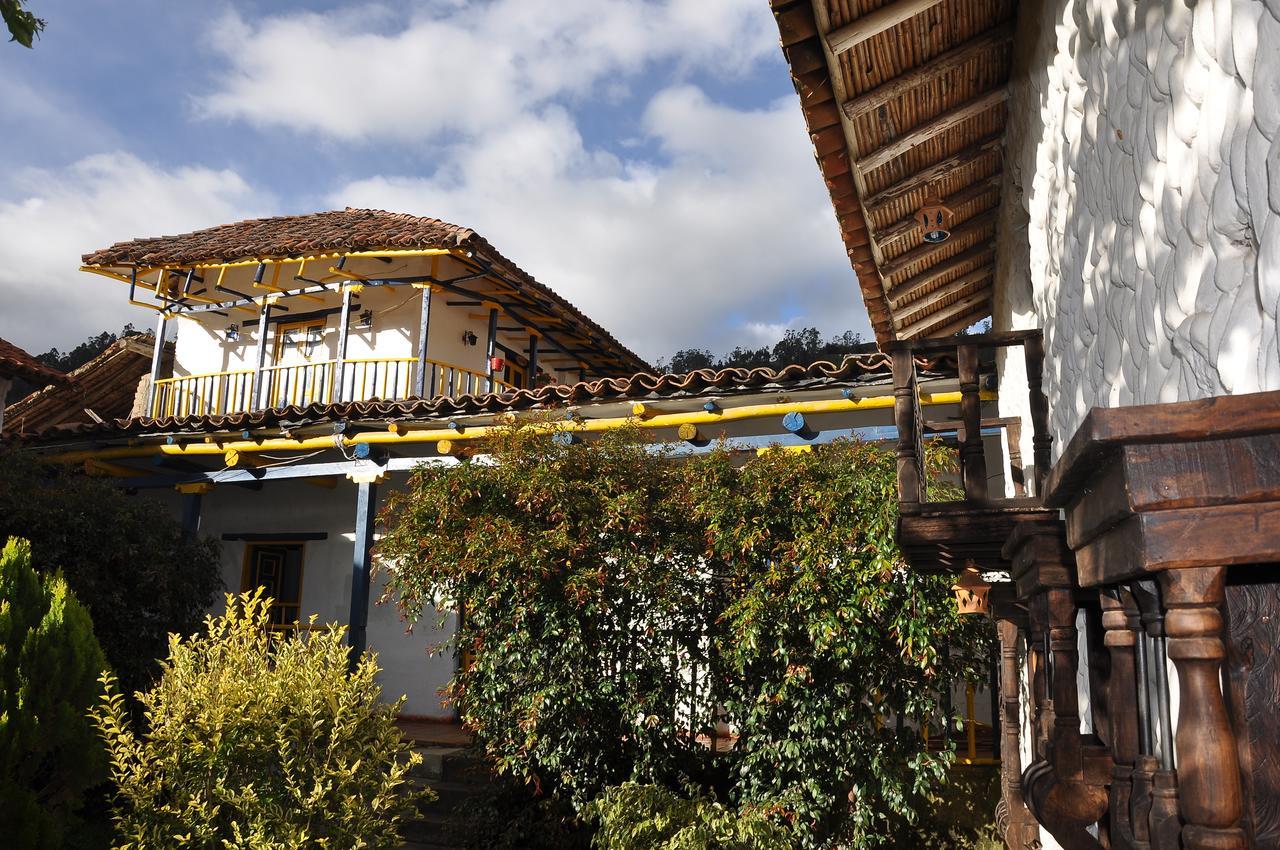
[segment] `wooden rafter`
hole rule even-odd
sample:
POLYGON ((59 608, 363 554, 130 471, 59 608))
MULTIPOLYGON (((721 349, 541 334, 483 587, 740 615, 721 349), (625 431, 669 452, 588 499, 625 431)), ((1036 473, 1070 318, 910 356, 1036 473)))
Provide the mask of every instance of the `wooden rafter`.
POLYGON ((937 265, 891 288, 887 294, 893 302, 905 302, 915 297, 917 293, 927 289, 940 279, 977 260, 986 260, 993 250, 995 245, 991 242, 976 245, 948 259, 945 264, 937 265))
POLYGON ((987 265, 962 275, 958 278, 934 290, 926 292, 915 291, 910 298, 906 298, 894 305, 906 311, 906 310, 926 307, 930 304, 962 292, 973 285, 993 276, 994 272, 994 266, 987 265))
POLYGON ((957 244, 968 240, 991 229, 995 220, 995 211, 989 211, 966 221, 952 230, 950 239, 946 242, 934 244, 925 244, 890 260, 885 261, 881 266, 881 274, 887 279, 902 270, 945 253, 957 244))
POLYGON ((827 44, 831 52, 838 55, 851 49, 871 38, 939 4, 943 0, 896 0, 887 5, 862 16, 848 24, 829 33, 826 38, 827 44))
POLYGON ((991 152, 999 150, 1002 142, 1002 136, 997 135, 989 137, 923 169, 866 198, 865 204, 870 215, 874 215, 886 206, 893 203, 930 184, 944 178, 956 170, 965 167, 974 160, 991 152))
POLYGON ((937 327, 941 326, 962 316, 966 316, 989 303, 992 295, 990 287, 970 295, 934 313, 904 325, 895 324, 900 338, 909 339, 927 331, 931 332, 937 327))
MULTIPOLYGON (((995 173, 967 186, 942 199, 942 203, 953 211, 997 189, 1001 178, 1001 174, 995 173)), ((876 237, 882 245, 896 240, 920 230, 921 226, 914 213, 877 231, 876 237)))
POLYGON ((986 92, 957 107, 950 110, 896 138, 858 160, 856 164, 861 171, 865 172, 882 166, 912 149, 1003 103, 1009 97, 1008 86, 1002 86, 986 92))
POLYGON ((852 121, 908 93, 918 87, 936 80, 968 63, 975 58, 993 50, 1003 48, 1013 37, 1014 27, 1012 21, 980 34, 961 45, 929 60, 925 64, 892 79, 871 90, 845 101, 842 106, 845 113, 852 121))
POLYGON ((942 337, 949 336, 963 331, 981 320, 990 316, 992 311, 990 303, 983 303, 973 310, 952 321, 926 329, 922 335, 942 337))

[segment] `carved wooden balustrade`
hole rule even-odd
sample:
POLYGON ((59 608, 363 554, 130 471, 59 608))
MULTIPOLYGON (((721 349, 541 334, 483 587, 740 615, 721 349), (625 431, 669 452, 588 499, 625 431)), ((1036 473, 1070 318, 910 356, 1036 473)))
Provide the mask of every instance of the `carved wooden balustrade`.
POLYGON ((998 816, 1007 844, 1012 848, 1037 847, 1042 827, 1066 847, 1136 850, 1280 848, 1280 574, 1265 567, 1280 563, 1280 392, 1271 392, 1150 406, 1093 410, 1050 471, 1046 400, 1039 387, 1042 353, 1038 334, 1024 333, 907 343, 894 350, 900 498, 899 541, 908 560, 919 569, 958 572, 968 563, 990 572, 1007 571, 1012 582, 992 586, 992 614, 999 639, 1003 798, 998 816), (979 395, 984 378, 984 348, 1024 347, 1034 448, 1033 497, 988 494, 979 395), (964 499, 951 502, 930 501, 923 468, 922 425, 912 354, 954 348, 962 396, 959 445, 964 499), (1028 720, 1030 763, 1020 764, 1019 727, 1028 720))

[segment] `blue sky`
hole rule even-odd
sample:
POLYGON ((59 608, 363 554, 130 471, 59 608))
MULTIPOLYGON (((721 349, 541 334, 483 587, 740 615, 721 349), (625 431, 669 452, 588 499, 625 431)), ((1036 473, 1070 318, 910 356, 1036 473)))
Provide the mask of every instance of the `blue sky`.
POLYGON ((300 213, 352 205, 431 215, 474 228, 518 264, 570 299, 644 357, 654 359, 693 344, 719 350, 775 340, 785 327, 814 325, 829 333, 851 328, 868 334, 867 321, 812 154, 765 0, 509 0, 383 4, 34 0, 30 7, 49 22, 34 51, 0 45, 0 162, 0 289, 6 293, 0 335, 33 351, 70 346, 91 332, 150 319, 109 282, 77 272, 79 255, 122 239, 180 232, 258 215, 300 213))

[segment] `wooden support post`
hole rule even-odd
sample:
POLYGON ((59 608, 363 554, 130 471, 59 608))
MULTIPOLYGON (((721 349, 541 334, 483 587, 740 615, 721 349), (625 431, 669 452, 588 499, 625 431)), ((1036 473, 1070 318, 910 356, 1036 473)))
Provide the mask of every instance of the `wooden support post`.
POLYGON ((1033 430, 1033 453, 1035 488, 1035 496, 1043 498, 1045 494, 1045 481, 1049 475, 1052 438, 1048 431, 1048 400, 1042 388, 1044 356, 1043 338, 1037 334, 1024 340, 1024 349, 1029 397, 1029 406, 1033 430))
POLYGON ((526 377, 526 386, 531 389, 537 388, 538 353, 539 339, 537 335, 531 334, 529 340, 528 369, 526 377))
MULTIPOLYGON (((421 300, 418 345, 417 354, 418 364, 415 382, 415 396, 421 398, 427 398, 427 377, 429 366, 427 360, 430 317, 431 291, 430 286, 424 286, 421 290, 421 300)), ((432 390, 434 395, 434 386, 432 390)))
POLYGON ((377 483, 362 481, 357 484, 351 599, 348 638, 350 650, 349 665, 353 670, 367 646, 367 626, 371 576, 371 550, 373 545, 374 525, 376 515, 377 483))
POLYGON ((158 397, 157 384, 159 380, 164 348, 164 338, 167 326, 168 315, 163 311, 158 314, 155 340, 150 371, 150 381, 146 408, 147 416, 157 417, 156 401, 158 397))
POLYGON ((335 370, 336 374, 333 383, 332 401, 339 402, 346 400, 346 380, 345 371, 348 344, 351 302, 353 293, 351 285, 343 284, 341 305, 339 319, 339 332, 336 355, 335 370))
POLYGON ((1018 656, 1020 629, 1014 620, 997 618, 996 625, 1000 648, 999 683, 999 700, 1001 708, 1001 783, 1003 812, 998 811, 997 820, 1007 847, 1026 848, 1030 839, 1039 839, 1039 829, 1026 807, 1022 783, 1019 740, 1020 720, 1020 683, 1018 656))
POLYGON ((899 501, 904 511, 916 507, 922 501, 924 482, 920 426, 919 403, 913 353, 909 347, 901 346, 892 350, 895 404, 894 408, 895 424, 898 432, 897 455, 897 468, 899 501))
POLYGON ((979 360, 977 347, 971 343, 957 346, 959 383, 961 392, 961 413, 965 431, 963 444, 959 447, 964 489, 966 499, 985 499, 987 495, 987 474, 981 428, 981 403, 979 391, 979 360))
POLYGON ((255 364, 251 392, 251 401, 252 409, 260 409, 264 406, 262 399, 264 394, 263 373, 269 336, 269 322, 271 310, 271 303, 264 295, 262 299, 259 316, 257 347, 255 354, 255 364))
POLYGON ((1249 844, 1241 825, 1244 805, 1236 741, 1230 726, 1220 680, 1225 654, 1221 608, 1224 601, 1225 566, 1165 570, 1159 574, 1167 614, 1165 623, 1169 657, 1177 668, 1180 691, 1180 709, 1175 741, 1180 785, 1178 800, 1183 822, 1181 845, 1189 850, 1244 850, 1249 844))
POLYGON ((493 362, 496 355, 498 316, 498 308, 490 308, 488 317, 486 356, 486 364, 488 379, 488 386, 487 391, 491 393, 496 391, 496 374, 493 366, 493 362))

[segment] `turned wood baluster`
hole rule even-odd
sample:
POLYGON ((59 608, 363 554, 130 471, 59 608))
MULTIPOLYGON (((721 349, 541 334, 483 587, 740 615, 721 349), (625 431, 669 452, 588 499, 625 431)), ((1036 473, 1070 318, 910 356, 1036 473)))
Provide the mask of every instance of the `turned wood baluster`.
POLYGON ((958 375, 961 394, 961 413, 964 429, 964 439, 960 449, 960 456, 965 496, 969 499, 984 499, 987 495, 987 473, 981 431, 981 402, 979 392, 979 362, 977 346, 970 344, 957 346, 958 375))
POLYGON ((1048 400, 1042 388, 1044 356, 1043 341, 1042 336, 1036 335, 1026 339, 1024 343, 1024 351, 1027 375, 1030 412, 1033 430, 1032 444, 1035 475, 1035 493, 1037 497, 1044 497, 1044 483, 1049 473, 1052 438, 1048 431, 1048 400))
POLYGON ((1049 649, 1052 654, 1052 675, 1050 685, 1054 712, 1053 731, 1050 736, 1052 752, 1049 757, 1060 780, 1083 780, 1083 765, 1079 731, 1078 692, 1076 677, 1079 653, 1075 623, 1076 607, 1071 590, 1054 588, 1047 590, 1049 622, 1049 649))
POLYGON ((1177 669, 1180 689, 1180 711, 1175 739, 1180 786, 1177 803, 1183 820, 1182 843, 1189 850, 1242 850, 1249 845, 1240 824, 1243 813, 1243 799, 1236 744, 1230 725, 1220 682, 1221 669, 1225 654, 1221 608, 1224 597, 1225 567, 1170 569, 1159 574, 1167 612, 1165 627, 1168 643, 1168 655, 1177 669))
POLYGON ((1110 831, 1113 850, 1125 850, 1139 847, 1130 817, 1133 769, 1139 753, 1137 718, 1131 708, 1137 701, 1135 657, 1139 619, 1135 604, 1118 590, 1102 593, 1100 600, 1103 611, 1104 644, 1109 650, 1111 662, 1107 688, 1108 711, 1113 762, 1112 781, 1109 793, 1110 831))
POLYGON ((899 501, 904 506, 918 505, 922 500, 923 475, 922 470, 923 461, 917 408, 919 403, 913 354, 910 348, 903 346, 892 350, 892 368, 894 380, 895 422, 899 437, 897 447, 897 466, 899 501))
POLYGON ((1155 850, 1177 850, 1180 846, 1181 823, 1178 812, 1178 784, 1173 759, 1173 737, 1170 716, 1170 696, 1168 682, 1165 628, 1165 617, 1154 580, 1140 580, 1133 585, 1133 595, 1140 609, 1147 656, 1147 690, 1149 694, 1149 711, 1147 720, 1150 743, 1148 760, 1144 761, 1143 768, 1151 778, 1151 788, 1148 820, 1151 847, 1155 850))

